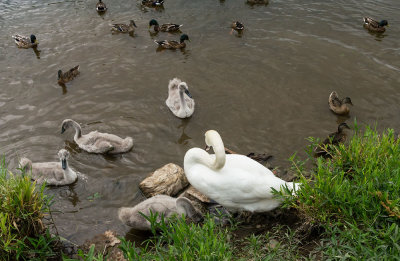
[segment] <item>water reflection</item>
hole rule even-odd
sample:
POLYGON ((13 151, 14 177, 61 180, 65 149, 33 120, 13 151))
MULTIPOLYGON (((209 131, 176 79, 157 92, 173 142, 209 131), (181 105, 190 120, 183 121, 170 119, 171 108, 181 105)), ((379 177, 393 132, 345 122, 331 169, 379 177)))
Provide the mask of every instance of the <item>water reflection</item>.
POLYGON ((40 56, 41 50, 38 50, 37 47, 34 47, 33 50, 38 60, 39 58, 40 60, 40 56))
POLYGON ((185 133, 185 129, 187 126, 191 118, 184 118, 186 119, 182 119, 180 124, 177 127, 177 129, 182 129, 181 135, 177 141, 178 145, 179 144, 185 145, 188 144, 188 140, 193 139, 185 133))
POLYGON ((67 94, 67 86, 63 83, 58 82, 58 84, 62 89, 62 93, 63 95, 67 94))

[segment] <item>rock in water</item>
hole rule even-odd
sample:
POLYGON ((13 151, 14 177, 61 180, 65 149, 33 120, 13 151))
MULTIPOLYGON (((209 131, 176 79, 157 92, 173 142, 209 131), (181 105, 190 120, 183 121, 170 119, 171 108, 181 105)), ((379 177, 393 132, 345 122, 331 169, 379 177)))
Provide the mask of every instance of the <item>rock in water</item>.
POLYGON ((169 163, 153 172, 139 184, 139 186, 145 196, 149 198, 150 197, 161 194, 172 196, 176 195, 184 188, 189 185, 189 183, 184 173, 184 170, 179 166, 173 163, 169 163))

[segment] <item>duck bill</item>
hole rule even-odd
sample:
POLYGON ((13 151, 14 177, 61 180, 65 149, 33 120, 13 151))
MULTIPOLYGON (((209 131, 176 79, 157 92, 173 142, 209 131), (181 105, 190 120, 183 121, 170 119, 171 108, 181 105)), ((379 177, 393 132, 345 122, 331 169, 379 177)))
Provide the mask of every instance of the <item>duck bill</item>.
POLYGON ((64 169, 64 171, 67 167, 67 163, 66 159, 62 159, 61 163, 62 161, 62 169, 64 169))

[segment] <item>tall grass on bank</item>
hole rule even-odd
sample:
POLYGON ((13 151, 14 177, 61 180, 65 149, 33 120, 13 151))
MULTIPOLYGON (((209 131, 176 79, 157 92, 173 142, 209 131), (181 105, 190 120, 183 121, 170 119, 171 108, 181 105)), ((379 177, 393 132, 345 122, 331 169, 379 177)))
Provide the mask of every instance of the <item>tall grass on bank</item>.
POLYGON ((42 222, 45 213, 48 212, 49 203, 49 198, 43 194, 44 186, 37 188, 31 181, 29 176, 16 176, 8 172, 4 158, 0 164, 0 254, 1 260, 34 260, 38 251, 40 255, 48 256, 48 253, 41 252, 41 248, 49 242, 48 235, 44 233, 45 228, 42 222))
POLYGON ((347 145, 342 144, 332 148, 332 159, 317 158, 316 165, 309 176, 304 169, 304 161, 297 161, 292 158, 293 164, 301 178, 302 189, 295 196, 285 196, 285 205, 295 206, 325 225, 326 235, 328 239, 323 241, 322 250, 328 257, 347 257, 355 260, 361 258, 366 259, 380 257, 379 260, 393 260, 400 257, 400 141, 396 139, 393 130, 388 130, 381 134, 368 127, 363 132, 356 125, 354 135, 347 145))
POLYGON ((156 219, 156 215, 151 214, 148 218, 151 223, 153 232, 155 237, 149 240, 146 247, 137 251, 131 243, 122 239, 121 249, 123 250, 125 257, 129 260, 232 260, 232 252, 229 240, 228 230, 217 226, 210 216, 205 217, 205 222, 201 225, 191 223, 187 224, 184 217, 177 217, 167 223, 163 220, 157 224, 156 219))

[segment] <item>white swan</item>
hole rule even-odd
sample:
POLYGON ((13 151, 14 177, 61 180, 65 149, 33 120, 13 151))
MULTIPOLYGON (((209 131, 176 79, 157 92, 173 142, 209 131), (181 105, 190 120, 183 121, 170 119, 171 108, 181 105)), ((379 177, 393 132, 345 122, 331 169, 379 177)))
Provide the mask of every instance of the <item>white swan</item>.
POLYGON ((65 149, 61 149, 58 153, 61 162, 50 162, 32 163, 32 161, 27 158, 22 158, 19 163, 20 168, 24 169, 32 175, 32 179, 36 180, 37 184, 41 184, 45 182, 49 185, 61 186, 62 185, 68 185, 74 183, 77 179, 77 175, 75 171, 69 167, 67 160, 69 156, 69 152, 65 149))
POLYGON ((115 135, 111 134, 94 131, 84 135, 82 133, 80 125, 76 122, 70 119, 63 120, 61 134, 65 132, 69 127, 73 127, 75 130, 74 140, 78 145, 82 149, 88 152, 93 153, 105 153, 114 154, 127 152, 131 150, 133 146, 133 139, 130 137, 123 139, 115 135))
POLYGON ((242 209, 253 212, 258 212, 269 211, 279 206, 281 202, 272 193, 272 188, 279 191, 281 187, 286 185, 290 189, 298 189, 298 184, 287 182, 277 177, 267 168, 255 161, 243 155, 234 154, 226 155, 223 142, 219 134, 214 130, 208 130, 205 135, 205 141, 207 145, 212 147, 215 153, 214 155, 208 154, 205 150, 198 148, 193 148, 187 151, 184 158, 184 169, 188 180, 194 187, 207 196, 227 208, 234 211, 242 209))
POLYGON ((150 209, 153 214, 158 213, 157 219, 157 223, 161 221, 161 213, 166 218, 170 217, 175 214, 181 215, 183 214, 190 219, 195 222, 201 221, 202 217, 201 213, 195 209, 190 200, 184 197, 179 198, 175 198, 165 195, 157 195, 146 200, 131 208, 124 207, 119 209, 118 214, 119 219, 125 224, 134 228, 138 230, 151 230, 151 225, 149 221, 143 217, 140 213, 142 213, 147 216, 150 216, 150 209))
POLYGON ((166 101, 166 104, 173 113, 176 116, 180 118, 186 118, 192 115, 194 111, 195 103, 188 89, 186 82, 182 82, 179 78, 175 78, 169 81, 168 90, 168 97, 166 101))

